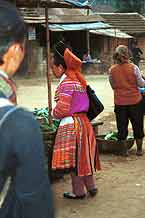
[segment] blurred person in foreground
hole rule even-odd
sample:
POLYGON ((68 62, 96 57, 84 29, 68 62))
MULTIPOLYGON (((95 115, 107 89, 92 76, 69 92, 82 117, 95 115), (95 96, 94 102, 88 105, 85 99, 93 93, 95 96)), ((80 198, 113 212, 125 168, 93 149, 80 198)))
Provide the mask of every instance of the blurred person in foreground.
POLYGON ((87 193, 92 197, 97 194, 97 190, 93 176, 95 169, 100 170, 100 165, 98 149, 95 137, 92 126, 87 116, 87 112, 89 107, 89 101, 86 90, 87 83, 85 79, 81 73, 81 60, 73 54, 68 47, 68 46, 61 42, 58 42, 54 48, 54 56, 52 62, 52 69, 55 76, 61 80, 57 88, 55 97, 56 105, 53 110, 53 116, 56 118, 61 120, 57 133, 54 147, 53 151, 52 164, 52 170, 59 172, 70 173, 72 181, 72 192, 65 192, 63 196, 69 199, 81 199, 85 198, 87 193))
MULTIPOLYGON (((10 94, 13 93, 13 89, 10 84, 9 89, 6 89, 5 83, 0 83, 0 192, 1 196, 0 214, 0 218, 21 218, 19 217, 28 218, 53 218, 53 209, 51 192, 47 174, 44 167, 44 150, 39 125, 31 113, 24 109, 14 105, 9 99, 10 94), (4 191, 8 178, 12 178, 7 192, 4 191)), ((23 21, 20 17, 15 7, 5 1, 0 1, 0 76, 6 81, 13 76, 20 66, 23 60, 25 52, 25 43, 24 36, 26 32, 25 26, 23 21)))
POLYGON ((116 117, 117 126, 118 132, 118 138, 123 148, 122 155, 127 156, 129 155, 127 147, 127 142, 126 142, 128 134, 128 125, 130 120, 132 125, 134 137, 136 141, 137 148, 136 155, 141 156, 143 155, 142 147, 144 135, 144 126, 143 122, 144 118, 143 105, 142 96, 139 90, 139 87, 145 87, 145 80, 142 78, 141 73, 137 65, 132 64, 134 63, 129 63, 129 52, 127 47, 123 45, 119 45, 115 50, 114 56, 114 60, 115 64, 113 64, 109 70, 109 80, 112 88, 114 92, 114 99, 115 109, 114 109, 116 117))

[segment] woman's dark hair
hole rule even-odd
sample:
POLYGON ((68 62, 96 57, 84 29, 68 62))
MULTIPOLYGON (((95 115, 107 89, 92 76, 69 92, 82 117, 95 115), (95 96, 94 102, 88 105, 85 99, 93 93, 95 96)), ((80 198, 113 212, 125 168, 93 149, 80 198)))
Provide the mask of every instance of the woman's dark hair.
POLYGON ((16 42, 21 43, 23 42, 25 37, 26 31, 26 27, 16 8, 10 3, 6 1, 2 0, 0 0, 0 64, 4 63, 3 62, 3 56, 11 45, 16 42))
POLYGON ((64 59, 64 53, 66 48, 69 48, 69 46, 65 44, 61 41, 57 43, 54 47, 54 57, 53 55, 54 59, 54 63, 56 66, 61 65, 66 69, 66 65, 64 59))

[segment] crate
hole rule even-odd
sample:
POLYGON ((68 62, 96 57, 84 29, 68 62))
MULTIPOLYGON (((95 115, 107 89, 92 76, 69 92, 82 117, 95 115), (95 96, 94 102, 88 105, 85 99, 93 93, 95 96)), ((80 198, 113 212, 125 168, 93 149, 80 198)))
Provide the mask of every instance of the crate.
MULTIPOLYGON (((98 135, 100 136, 96 136, 96 140, 98 145, 99 151, 102 153, 113 153, 118 154, 122 152, 123 151, 123 147, 119 141, 111 140, 106 140, 104 139, 105 135, 98 135)), ((128 138, 127 143, 128 150, 131 149, 134 143, 134 139, 129 139, 128 138)))
POLYGON ((99 127, 99 126, 104 124, 103 123, 102 121, 98 121, 94 120, 92 121, 91 122, 92 126, 94 130, 95 135, 97 136, 98 135, 99 127))

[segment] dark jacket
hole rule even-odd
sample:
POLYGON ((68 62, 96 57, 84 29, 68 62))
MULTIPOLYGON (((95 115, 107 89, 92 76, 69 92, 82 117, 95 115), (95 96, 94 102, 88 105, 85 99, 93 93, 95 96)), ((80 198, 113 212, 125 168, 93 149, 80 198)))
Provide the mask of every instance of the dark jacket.
MULTIPOLYGON (((1 208, 0 209, 0 218, 53 218, 54 216, 53 212, 52 195, 48 178, 45 168, 44 146, 43 145, 39 125, 31 113, 21 108, 17 108, 11 104, 6 106, 0 107, 0 174, 0 193, 8 177, 11 177, 11 181, 9 189, 1 208)), ((0 100, 1 103, 1 97, 0 100)))

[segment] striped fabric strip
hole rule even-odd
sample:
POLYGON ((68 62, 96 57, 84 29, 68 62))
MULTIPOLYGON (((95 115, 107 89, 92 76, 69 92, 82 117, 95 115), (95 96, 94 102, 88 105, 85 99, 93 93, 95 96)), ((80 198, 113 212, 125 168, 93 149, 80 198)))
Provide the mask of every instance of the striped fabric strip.
POLYGON ((77 114, 74 116, 75 122, 76 131, 77 137, 77 172, 79 176, 81 176, 92 175, 94 171, 99 170, 101 169, 99 157, 98 148, 96 142, 95 135, 92 126, 90 122, 85 114, 77 114))
POLYGON ((86 115, 83 115, 83 116, 79 114, 74 116, 74 123, 72 124, 66 124, 63 126, 59 126, 56 138, 53 152, 52 165, 52 170, 56 170, 77 169, 77 173, 79 176, 92 175, 95 169, 100 170, 100 164, 97 147, 95 137, 92 126, 91 125, 86 115))
POLYGON ((74 126, 74 124, 67 124, 63 126, 59 126, 55 142, 53 153, 52 164, 52 168, 53 170, 58 169, 64 169, 75 168, 76 164, 76 156, 75 158, 76 152, 76 136, 74 126))

